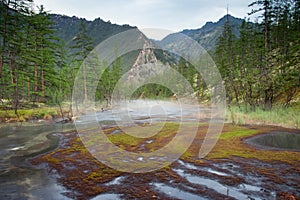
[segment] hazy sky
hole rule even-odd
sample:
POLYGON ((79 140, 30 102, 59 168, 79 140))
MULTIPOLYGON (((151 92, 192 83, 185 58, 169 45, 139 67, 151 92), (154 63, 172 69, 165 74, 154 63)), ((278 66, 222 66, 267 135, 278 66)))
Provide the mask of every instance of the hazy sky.
POLYGON ((70 16, 76 16, 92 20, 99 17, 105 21, 109 20, 113 23, 122 24, 128 24, 142 28, 161 28, 176 31, 180 31, 184 29, 193 29, 202 27, 207 21, 211 21, 215 22, 226 14, 226 8, 229 3, 229 13, 234 16, 244 18, 250 10, 247 5, 254 1, 252 0, 35 0, 36 5, 44 5, 46 9, 52 13, 63 14, 70 16))

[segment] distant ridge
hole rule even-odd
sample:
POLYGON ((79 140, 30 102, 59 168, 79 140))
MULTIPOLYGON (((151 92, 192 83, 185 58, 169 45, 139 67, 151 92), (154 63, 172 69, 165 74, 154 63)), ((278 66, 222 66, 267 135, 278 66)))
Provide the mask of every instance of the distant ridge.
POLYGON ((93 39, 94 45, 95 46, 104 40, 110 37, 111 36, 116 34, 136 27, 128 25, 129 24, 121 25, 113 24, 109 21, 106 22, 99 18, 96 19, 92 21, 87 20, 83 18, 79 18, 74 16, 70 17, 65 15, 51 14, 51 18, 54 23, 54 27, 57 31, 56 36, 61 39, 65 41, 68 46, 72 42, 72 38, 74 38, 79 31, 79 26, 82 21, 86 26, 89 36, 93 39))
MULTIPOLYGON (((93 40, 95 46, 110 37, 121 32, 136 28, 135 26, 131 26, 127 24, 123 25, 113 24, 109 21, 106 22, 99 18, 92 21, 87 20, 83 18, 64 16, 66 15, 50 14, 51 18, 54 23, 54 27, 57 31, 56 36, 64 41, 69 48, 73 44, 72 39, 78 34, 80 25, 83 22, 86 26, 88 34, 93 40)), ((198 29, 186 29, 178 33, 171 34, 160 41, 153 40, 145 38, 145 43, 155 43, 159 46, 166 46, 171 45, 176 46, 181 44, 175 44, 171 36, 178 34, 184 34, 190 37, 198 42, 205 49, 209 51, 214 51, 219 37, 222 33, 224 25, 228 17, 230 23, 233 29, 233 33, 239 38, 239 31, 243 20, 230 15, 226 15, 216 22, 208 22, 202 27, 198 29)), ((122 56, 122 60, 127 69, 132 67, 132 70, 134 70, 134 65, 139 65, 144 60, 141 58, 150 58, 157 61, 164 63, 171 63, 173 64, 177 62, 176 58, 172 58, 172 56, 164 52, 159 50, 151 51, 145 49, 141 49, 127 54, 126 56, 122 56)))
MULTIPOLYGON (((230 15, 225 15, 225 16, 221 18, 218 22, 208 22, 202 27, 198 29, 186 29, 178 33, 173 33, 176 34, 184 34, 190 37, 199 43, 204 48, 209 51, 213 51, 215 49, 219 36, 222 34, 223 28, 228 16, 229 22, 232 27, 233 31, 233 34, 238 37, 239 37, 239 31, 243 21, 242 19, 236 18, 230 15)), ((166 43, 170 44, 171 43, 169 35, 169 36, 166 37, 161 41, 157 43, 166 45, 166 43)))

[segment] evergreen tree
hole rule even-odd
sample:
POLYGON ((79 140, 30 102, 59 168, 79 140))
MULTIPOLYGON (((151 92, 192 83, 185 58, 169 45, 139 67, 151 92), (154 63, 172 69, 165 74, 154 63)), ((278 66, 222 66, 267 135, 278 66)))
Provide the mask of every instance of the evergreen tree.
POLYGON ((215 56, 226 87, 229 103, 245 103, 253 109, 259 105, 266 110, 271 109, 274 103, 283 103, 286 107, 299 92, 299 36, 299 4, 299 0, 289 0, 285 1, 279 0, 254 1, 250 6, 258 6, 258 9, 252 11, 250 14, 261 12, 262 23, 252 23, 244 21, 241 27, 240 38, 232 40, 230 29, 227 24, 225 24, 223 33, 219 40, 215 56))
POLYGON ((82 21, 79 28, 79 32, 73 39, 74 44, 71 48, 75 51, 73 55, 74 57, 74 61, 76 64, 74 65, 79 65, 83 64, 82 68, 83 78, 83 85, 84 97, 84 101, 87 102, 88 101, 87 96, 87 83, 88 73, 86 69, 87 67, 83 61, 93 49, 93 42, 90 36, 88 35, 86 27, 84 23, 82 21))
POLYGON ((55 76, 55 72, 53 66, 54 57, 53 54, 54 42, 52 36, 53 35, 52 24, 47 14, 41 6, 38 14, 35 14, 33 10, 33 2, 30 0, 17 0, 13 1, 1 1, 0 25, 1 29, 0 33, 1 43, 0 49, 1 51, 0 68, 1 94, 1 98, 10 100, 12 107, 17 115, 18 107, 25 103, 25 99, 29 101, 32 100, 31 96, 34 95, 35 100, 45 100, 46 86, 50 87, 55 76), (39 96, 44 98, 38 99, 39 96))
POLYGON ((227 15, 227 19, 224 25, 223 31, 221 36, 219 38, 215 57, 218 64, 219 69, 223 79, 225 82, 225 86, 227 90, 228 100, 229 104, 230 103, 235 99, 236 103, 239 103, 239 98, 237 85, 236 81, 238 80, 237 77, 237 72, 235 64, 234 50, 233 46, 235 41, 235 38, 232 32, 232 28, 229 21, 229 15, 227 15))

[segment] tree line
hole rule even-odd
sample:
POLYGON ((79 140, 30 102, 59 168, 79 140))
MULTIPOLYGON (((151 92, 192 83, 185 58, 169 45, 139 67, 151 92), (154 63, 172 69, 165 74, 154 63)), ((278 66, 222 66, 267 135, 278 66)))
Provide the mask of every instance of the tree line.
MULTIPOLYGON (((213 55, 224 81, 229 105, 238 104, 236 105, 246 104, 252 109, 259 107, 270 110, 274 104, 281 104, 287 106, 299 95, 300 47, 300 0, 259 0, 249 5, 252 9, 250 15, 259 14, 258 21, 254 23, 245 19, 242 24, 238 39, 233 33, 228 18, 216 49, 213 55)), ((84 60, 93 48, 93 40, 89 35, 84 22, 80 25, 78 33, 68 45, 62 40, 54 36, 56 31, 50 16, 41 5, 36 10, 33 0, 0 0, 0 105, 2 109, 13 109, 17 115, 18 109, 36 105, 41 102, 60 106, 63 101, 71 101, 73 84, 77 73, 84 60)), ((117 58, 110 68, 107 68, 98 84, 96 92, 96 100, 103 101, 109 104, 111 92, 124 71, 122 58, 117 58)), ((171 66, 184 76, 193 87, 196 97, 201 101, 209 99, 208 91, 202 78, 192 66, 181 58, 178 63, 171 66)), ((138 89, 133 97, 139 97, 143 95, 147 97, 167 97, 172 96, 172 91, 159 85, 153 84, 138 89)), ((82 101, 87 101, 88 86, 86 80, 92 72, 85 69, 84 64, 81 73, 83 77, 82 82, 82 101)), ((96 60, 96 65, 105 65, 104 61, 96 60)))
MULTIPOLYGON (((74 81, 80 67, 83 61, 88 55, 93 48, 93 41, 88 33, 84 22, 80 23, 78 34, 72 39, 71 44, 67 44, 61 39, 55 37, 56 30, 50 16, 45 10, 43 6, 37 7, 32 0, 0 0, 0 7, 0 89, 0 108, 7 110, 14 110, 16 115, 18 115, 18 109, 36 107, 41 103, 53 104, 61 106, 62 101, 71 101, 72 90, 74 81)), ((117 59, 113 66, 105 72, 105 76, 99 84, 96 96, 98 100, 104 100, 113 90, 113 84, 121 75, 121 60, 117 59)), ((87 98, 87 87, 85 79, 83 82, 84 100, 87 98)), ((84 79, 88 77, 89 73, 83 68, 84 79)), ((97 64, 101 65, 100 60, 97 64)))
POLYGON ((55 62, 55 58, 53 42, 54 38, 52 37, 53 31, 51 28, 52 24, 42 6, 41 6, 36 14, 32 8, 32 1, 28 0, 21 1, 15 0, 0 1, 1 10, 0 17, 0 67, 1 101, 9 101, 8 105, 10 105, 16 112, 22 102, 29 101, 43 101, 48 92, 46 88, 51 86, 55 83, 47 80, 53 80, 55 74, 53 64, 55 62))
POLYGON ((299 96, 300 88, 300 40, 300 0, 261 0, 255 1, 248 6, 252 9, 249 15, 259 15, 256 23, 249 22, 249 19, 243 21, 240 32, 240 37, 236 38, 233 34, 229 21, 225 23, 223 32, 219 40, 214 57, 221 74, 223 78, 227 94, 227 98, 229 105, 238 105, 245 104, 252 110, 258 107, 268 110, 275 104, 279 104, 286 107, 299 96))
MULTIPOLYGON (((93 77, 95 72, 87 69, 83 63, 89 55, 89 62, 92 57, 90 53, 94 47, 94 42, 88 32, 84 21, 79 25, 78 32, 71 42, 71 44, 66 44, 64 40, 55 37, 56 30, 50 16, 45 10, 43 6, 39 7, 36 12, 34 1, 30 0, 1 0, 0 27, 0 54, 1 52, 0 68, 1 100, 0 104, 1 108, 6 110, 13 109, 17 115, 19 109, 37 106, 41 103, 57 105, 61 108, 62 102, 69 102, 71 111, 72 92, 73 86, 77 73, 80 73, 81 81, 78 85, 82 86, 82 93, 77 100, 83 102, 89 101, 88 96, 89 89, 93 87, 87 79, 93 77)), ((104 71, 102 76, 98 83, 95 96, 96 100, 104 102, 109 105, 115 85, 125 70, 122 58, 116 56, 115 61, 104 71)), ((138 98, 142 96, 150 98, 169 97, 173 95, 172 91, 160 85, 152 84, 140 88, 134 93, 132 98, 138 98)), ((192 85, 195 70, 180 58, 179 64, 173 67, 185 76, 192 85)), ((106 66, 105 61, 100 61, 95 54, 93 61, 93 65, 99 65, 106 66)))

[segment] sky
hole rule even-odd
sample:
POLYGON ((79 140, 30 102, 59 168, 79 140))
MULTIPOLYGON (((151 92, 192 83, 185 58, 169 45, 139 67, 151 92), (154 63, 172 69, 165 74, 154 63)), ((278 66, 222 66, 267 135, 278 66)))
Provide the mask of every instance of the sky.
POLYGON ((136 26, 140 29, 150 28, 170 30, 170 32, 177 32, 186 29, 195 29, 200 28, 208 21, 216 22, 227 13, 227 5, 229 5, 229 14, 241 18, 247 17, 247 13, 251 10, 248 6, 254 0, 34 0, 35 4, 40 5, 44 5, 45 9, 51 13, 60 14, 64 14, 70 16, 75 16, 92 20, 99 17, 103 20, 122 25, 123 24, 128 24, 132 26, 136 26))

